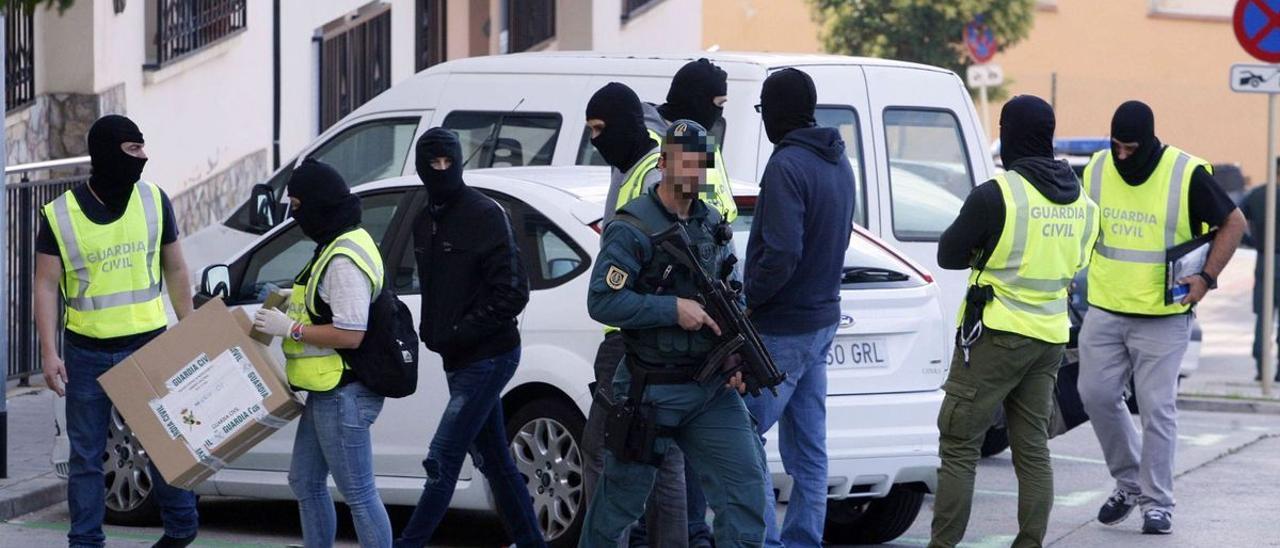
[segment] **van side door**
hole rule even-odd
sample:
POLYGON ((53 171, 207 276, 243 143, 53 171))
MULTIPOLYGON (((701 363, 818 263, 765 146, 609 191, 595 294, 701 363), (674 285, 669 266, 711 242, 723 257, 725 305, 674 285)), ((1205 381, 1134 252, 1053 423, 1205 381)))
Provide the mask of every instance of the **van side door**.
POLYGON ((868 83, 878 190, 879 224, 872 230, 931 271, 941 290, 944 317, 953 322, 967 284, 968 271, 944 271, 937 264, 936 256, 939 237, 956 217, 964 200, 976 185, 989 178, 991 169, 985 143, 968 92, 955 74, 933 69, 864 65, 868 83))

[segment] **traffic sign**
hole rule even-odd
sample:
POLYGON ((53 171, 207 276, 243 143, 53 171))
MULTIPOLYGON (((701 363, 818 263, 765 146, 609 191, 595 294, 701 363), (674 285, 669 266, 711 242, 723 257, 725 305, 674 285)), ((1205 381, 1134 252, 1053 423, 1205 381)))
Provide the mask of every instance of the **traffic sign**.
POLYGON ((1242 47, 1252 56, 1262 61, 1272 63, 1280 63, 1280 0, 1238 0, 1233 13, 1233 26, 1236 38, 1242 47))
POLYGON ((992 30, 982 20, 980 16, 967 24, 964 31, 964 40, 966 47, 974 61, 978 63, 986 63, 992 59, 999 50, 992 30))
POLYGON ((1000 85, 1004 82, 1002 67, 997 64, 982 64, 980 65, 972 65, 967 68, 966 78, 968 86, 972 88, 993 87, 1000 85))
POLYGON ((1244 93, 1280 93, 1280 66, 1272 65, 1246 64, 1234 64, 1230 70, 1230 87, 1232 91, 1244 93))

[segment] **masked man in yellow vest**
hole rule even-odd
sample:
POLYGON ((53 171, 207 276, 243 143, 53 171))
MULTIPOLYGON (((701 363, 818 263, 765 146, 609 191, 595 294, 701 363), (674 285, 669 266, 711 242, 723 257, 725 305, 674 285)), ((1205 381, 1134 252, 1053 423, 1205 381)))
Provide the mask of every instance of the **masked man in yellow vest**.
MULTIPOLYGON (((621 83, 613 82, 597 90, 586 106, 586 122, 591 134, 591 143, 611 167, 611 182, 601 225, 606 225, 614 218, 616 211, 636 198, 644 196, 663 177, 658 165, 660 149, 645 125, 641 101, 632 89, 621 83)), ((689 525, 686 513, 686 482, 683 453, 673 444, 668 450, 660 467, 641 523, 631 527, 627 537, 630 546, 669 546, 680 548, 688 545, 689 525)), ((621 332, 610 327, 597 352, 595 366, 597 394, 589 414, 582 445, 584 465, 584 504, 579 507, 586 508, 604 468, 604 429, 607 411, 604 400, 611 399, 613 377, 625 353, 621 332)))
MULTIPOLYGON (((36 247, 35 309, 45 381, 59 396, 66 397, 66 419, 70 450, 68 496, 71 524, 68 538, 70 546, 104 546, 102 526, 105 509, 104 459, 113 406, 96 378, 165 330, 168 320, 161 288, 166 287, 175 313, 180 320, 192 310, 190 281, 179 243, 172 205, 158 186, 139 180, 147 159, 142 133, 130 119, 111 114, 96 121, 87 134, 92 170, 89 182, 64 193, 43 207, 36 247), (60 356, 57 341, 60 326, 64 345, 60 356), (58 325, 60 307, 65 321, 58 325)), ((160 507, 165 533, 156 546, 186 546, 196 538, 198 518, 194 493, 169 486, 152 465, 143 470, 117 470, 117 474, 149 474, 152 496, 160 507)))
POLYGON ((371 427, 382 409, 384 398, 357 380, 347 359, 337 350, 359 348, 367 330, 371 303, 383 286, 384 269, 380 251, 370 234, 360 226, 362 217, 361 202, 334 167, 308 158, 293 171, 287 184, 291 214, 303 235, 316 243, 312 258, 295 277, 287 313, 261 307, 255 315, 255 327, 263 333, 281 337, 288 381, 296 389, 309 392, 296 432, 289 474, 289 485, 299 504, 304 546, 333 546, 337 525, 328 484, 330 476, 350 509, 360 546, 390 548, 392 541, 392 527, 374 481, 371 427))
MULTIPOLYGON (((659 106, 644 102, 644 120, 650 137, 660 145, 667 130, 673 121, 682 119, 693 120, 717 135, 723 135, 725 130, 722 113, 728 99, 727 72, 705 58, 701 58, 684 64, 673 77, 665 102, 659 106), (718 132, 714 129, 719 122, 720 126, 718 132)), ((720 212, 726 221, 733 222, 737 216, 737 208, 733 198, 730 182, 721 149, 721 143, 715 143, 713 165, 708 168, 705 186, 700 192, 700 199, 720 212)), ((710 542, 709 531, 705 536, 706 542, 710 542)))
POLYGON ((1042 547, 1053 502, 1052 471, 1047 440, 1056 377, 1069 336, 1068 287, 1073 276, 1087 265, 1098 230, 1099 209, 1086 195, 1070 166, 1053 158, 1055 116, 1049 104, 1037 97, 1025 95, 1013 98, 1002 109, 1000 124, 1002 162, 1008 171, 977 187, 967 198, 957 219, 943 234, 938 249, 938 265, 950 269, 972 268, 967 296, 961 307, 958 342, 944 390, 946 394, 938 419, 941 458, 930 547, 955 547, 962 539, 970 516, 976 466, 983 437, 1000 405, 1005 409, 1018 484, 1018 532, 1013 547, 1042 547))
POLYGON ((1162 145, 1155 135, 1152 109, 1138 101, 1128 101, 1118 108, 1111 123, 1111 150, 1096 153, 1084 172, 1085 189, 1102 210, 1101 231, 1088 275, 1088 311, 1079 335, 1080 369, 1078 387, 1084 407, 1090 418, 1117 487, 1099 511, 1098 520, 1107 525, 1119 524, 1139 505, 1143 508, 1143 533, 1168 535, 1172 530, 1174 454, 1177 440, 1176 397, 1179 371, 1189 338, 1192 307, 1216 286, 1216 279, 1231 258, 1245 230, 1246 220, 1212 177, 1210 164, 1177 148, 1162 145), (1188 287, 1186 297, 1166 305, 1166 250, 1195 238, 1208 228, 1218 228, 1202 272, 1176 281, 1188 287), (1124 400, 1131 378, 1142 419, 1142 434, 1136 431, 1124 400))

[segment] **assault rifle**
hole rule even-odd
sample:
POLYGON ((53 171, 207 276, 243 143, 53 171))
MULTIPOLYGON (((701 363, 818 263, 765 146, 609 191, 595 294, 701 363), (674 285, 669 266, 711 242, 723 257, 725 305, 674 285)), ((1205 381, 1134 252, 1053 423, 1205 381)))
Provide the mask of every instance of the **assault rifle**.
POLYGON ((683 225, 677 224, 653 237, 654 246, 659 246, 674 258, 678 264, 688 269, 695 280, 701 295, 698 299, 721 330, 721 341, 693 377, 699 383, 721 373, 730 375, 741 370, 747 392, 758 397, 763 389, 767 389, 777 396, 776 386, 785 381, 786 375, 778 370, 754 326, 746 317, 738 301, 739 285, 732 289, 723 279, 714 278, 703 269, 692 247, 690 239, 683 225), (727 360, 735 353, 742 358, 725 368, 727 360))

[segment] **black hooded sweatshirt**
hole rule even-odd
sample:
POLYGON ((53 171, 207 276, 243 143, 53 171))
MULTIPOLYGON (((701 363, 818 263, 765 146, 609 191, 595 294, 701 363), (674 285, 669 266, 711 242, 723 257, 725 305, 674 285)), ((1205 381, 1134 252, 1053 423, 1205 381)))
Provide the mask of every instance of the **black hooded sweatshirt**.
POLYGON ((455 371, 482 360, 502 355, 518 348, 521 343, 516 321, 529 299, 529 285, 525 268, 508 215, 498 203, 462 182, 462 149, 453 133, 436 127, 424 134, 416 147, 416 166, 430 196, 430 203, 419 212, 413 223, 413 243, 422 296, 420 337, 428 349, 441 355, 445 371, 455 371), (433 157, 451 157, 454 165, 446 171, 434 170, 428 165, 433 157))
MULTIPOLYGON (((1056 122, 1051 106, 1037 96, 1023 95, 1012 98, 1001 110, 1000 128, 1002 160, 1006 168, 1016 172, 1028 181, 1045 198, 1057 204, 1069 204, 1078 199, 1083 188, 1067 162, 1055 160, 1053 154, 1053 138, 1056 122)), ((957 218, 942 235, 937 251, 938 265, 945 269, 959 270, 983 266, 994 250, 1005 223, 1006 211, 1001 191, 995 180, 989 180, 978 187, 967 197, 957 218)))
MULTIPOLYGON (((120 147, 125 142, 144 142, 141 132, 133 122, 124 116, 106 115, 94 123, 87 137, 92 169, 91 182, 76 186, 70 191, 88 219, 95 224, 106 225, 119 220, 123 215, 133 186, 139 179, 143 161, 127 156, 120 147), (98 190, 91 190, 91 184, 98 190)), ((148 333, 103 339, 90 338, 64 329, 64 341, 80 348, 110 351, 138 347, 163 332, 163 328, 148 333)), ((42 208, 38 224, 35 248, 37 253, 60 257, 60 250, 48 220, 44 217, 42 208)), ((161 244, 166 245, 177 242, 179 234, 172 205, 166 193, 161 190, 162 211, 161 244)))

